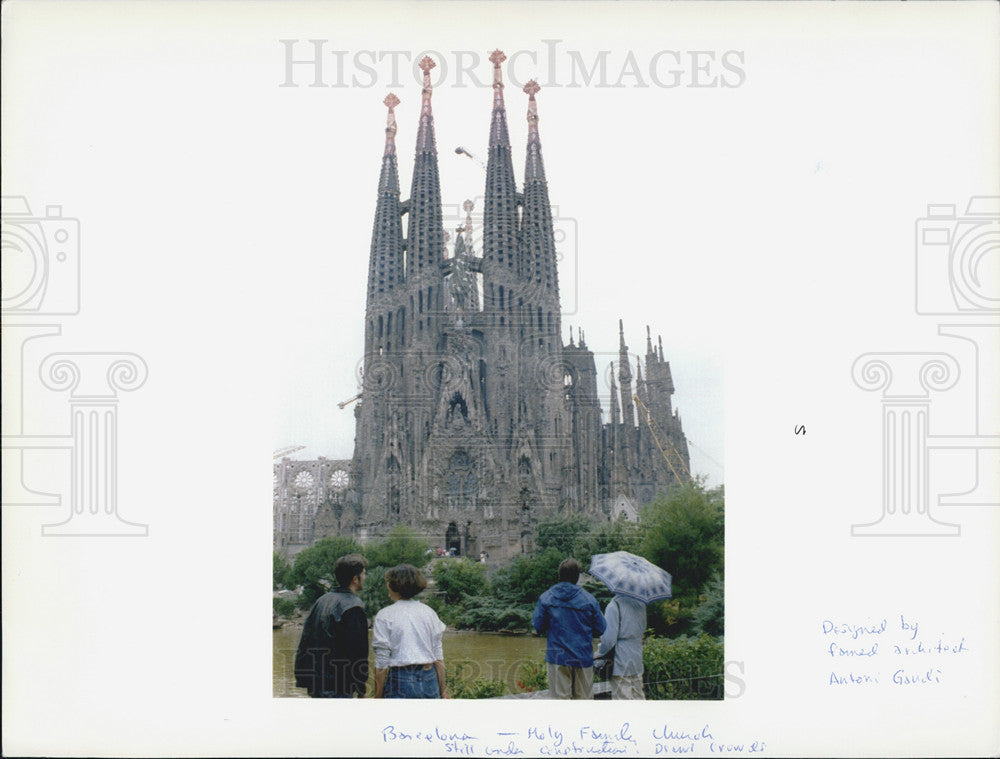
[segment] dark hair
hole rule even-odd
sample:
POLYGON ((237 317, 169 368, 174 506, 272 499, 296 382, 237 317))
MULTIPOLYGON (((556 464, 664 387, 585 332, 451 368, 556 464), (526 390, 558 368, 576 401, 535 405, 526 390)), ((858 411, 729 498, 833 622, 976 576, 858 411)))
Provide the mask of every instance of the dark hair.
POLYGON ((348 554, 337 559, 334 566, 334 574, 339 586, 345 588, 349 586, 355 576, 359 576, 366 568, 368 564, 367 560, 360 554, 355 553, 348 554))
POLYGON ((574 558, 570 557, 561 562, 558 569, 559 582, 568 582, 574 584, 578 582, 581 571, 581 564, 574 558))
POLYGON ((416 595, 426 588, 427 580, 417 568, 408 564, 402 564, 385 571, 385 578, 390 589, 397 593, 404 599, 409 599, 416 595))

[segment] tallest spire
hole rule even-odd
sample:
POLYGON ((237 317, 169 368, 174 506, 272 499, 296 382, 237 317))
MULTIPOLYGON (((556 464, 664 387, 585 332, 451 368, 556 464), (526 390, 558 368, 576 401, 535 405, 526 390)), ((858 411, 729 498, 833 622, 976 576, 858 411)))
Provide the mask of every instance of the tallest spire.
POLYGON ((419 65, 423 72, 423 84, 421 109, 417 143, 417 151, 436 149, 434 136, 432 108, 431 107, 432 87, 430 79, 430 71, 437 65, 428 55, 421 60, 419 65))
POLYGON ((428 271, 436 273, 444 243, 440 186, 433 116, 431 106, 432 89, 429 72, 437 65, 428 55, 420 61, 420 67, 423 71, 422 99, 411 188, 406 261, 407 275, 418 274, 428 271))
POLYGON ((536 180, 545 181, 544 165, 542 161, 540 140, 538 128, 538 114, 535 96, 542 87, 534 80, 530 80, 522 90, 529 95, 527 118, 528 126, 527 159, 526 158, 525 181, 536 180))
POLYGON ((491 147, 499 145, 510 146, 507 124, 503 91, 504 87, 502 76, 501 64, 506 60, 505 54, 497 48, 490 56, 490 61, 494 64, 493 89, 494 93, 492 123, 491 122, 490 143, 491 147))
POLYGON ((514 274, 514 266, 517 256, 517 239, 518 219, 516 190, 503 94, 503 87, 501 64, 507 59, 502 51, 496 50, 489 56, 494 68, 493 88, 494 94, 490 129, 484 211, 483 275, 484 285, 490 292, 486 300, 486 308, 497 317, 501 317, 501 309, 510 310, 510 304, 514 302, 510 294, 514 282, 508 281, 514 274), (506 308, 504 302, 502 286, 507 291, 506 308))

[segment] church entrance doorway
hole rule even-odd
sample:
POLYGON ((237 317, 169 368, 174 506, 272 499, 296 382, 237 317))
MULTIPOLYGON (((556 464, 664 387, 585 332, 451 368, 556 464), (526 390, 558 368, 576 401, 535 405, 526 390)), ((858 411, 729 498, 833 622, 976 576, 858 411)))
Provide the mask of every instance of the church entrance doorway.
POLYGON ((455 522, 451 522, 448 526, 445 537, 445 550, 450 551, 453 547, 456 555, 461 555, 461 538, 458 527, 455 522))

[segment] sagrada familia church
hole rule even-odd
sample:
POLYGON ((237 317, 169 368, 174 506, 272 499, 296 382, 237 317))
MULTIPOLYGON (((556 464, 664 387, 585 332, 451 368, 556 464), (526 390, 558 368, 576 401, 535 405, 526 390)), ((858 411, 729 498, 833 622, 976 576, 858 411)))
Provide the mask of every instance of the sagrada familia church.
POLYGON ((500 561, 532 549, 536 523, 550 517, 578 515, 603 519, 635 518, 639 508, 677 481, 690 477, 688 448, 679 417, 670 404, 674 387, 660 338, 655 346, 647 326, 644 359, 632 364, 621 321, 618 364, 599 368, 582 332, 562 344, 556 246, 541 145, 535 81, 526 84, 528 138, 522 189, 515 182, 501 67, 506 57, 498 50, 491 55, 494 71, 481 250, 474 250, 470 201, 464 204, 468 217, 451 244, 444 228, 432 105, 431 58, 424 57, 422 99, 409 199, 401 199, 394 108, 400 102, 392 93, 384 100, 388 114, 371 243, 364 328, 363 386, 354 406, 356 425, 355 450, 351 460, 281 461, 275 464, 275 550, 290 555, 326 535, 349 534, 365 542, 400 524, 412 527, 431 544, 476 557, 482 549, 500 561), (604 423, 598 393, 598 371, 611 373, 610 420, 604 423))

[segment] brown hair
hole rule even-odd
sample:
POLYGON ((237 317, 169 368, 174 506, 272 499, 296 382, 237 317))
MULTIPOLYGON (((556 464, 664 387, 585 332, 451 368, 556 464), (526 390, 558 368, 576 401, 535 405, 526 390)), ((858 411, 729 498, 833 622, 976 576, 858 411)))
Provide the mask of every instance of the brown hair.
POLYGON ((408 564, 402 564, 385 571, 385 578, 390 589, 397 593, 404 599, 409 599, 416 595, 426 588, 427 580, 417 568, 408 564))
POLYGON ((334 575, 339 586, 343 588, 347 588, 355 577, 360 575, 366 568, 368 564, 367 560, 360 554, 355 553, 348 554, 337 559, 334 566, 334 575))
POLYGON ((558 569, 559 582, 568 582, 574 584, 578 582, 581 571, 581 564, 574 558, 570 557, 561 562, 558 569))

